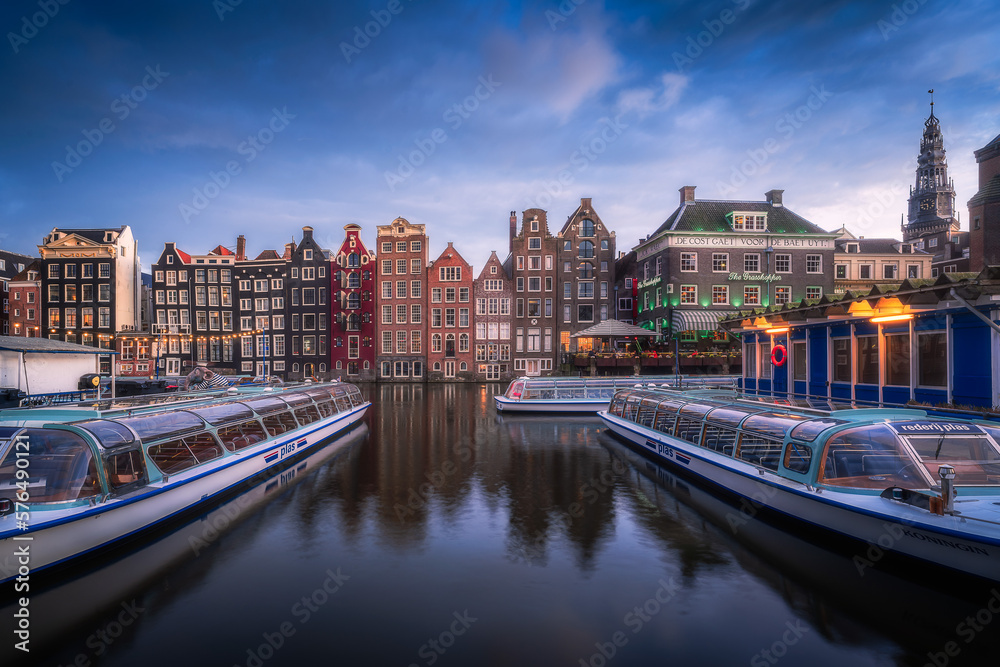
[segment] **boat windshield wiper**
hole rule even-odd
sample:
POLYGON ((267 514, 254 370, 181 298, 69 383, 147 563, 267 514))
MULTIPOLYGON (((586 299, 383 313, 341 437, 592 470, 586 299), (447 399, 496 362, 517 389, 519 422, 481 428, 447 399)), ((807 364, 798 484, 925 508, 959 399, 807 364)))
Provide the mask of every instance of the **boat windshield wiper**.
POLYGON ((941 435, 938 440, 936 449, 935 454, 935 460, 939 459, 940 450, 941 450, 945 436, 946 435, 942 434, 941 435))

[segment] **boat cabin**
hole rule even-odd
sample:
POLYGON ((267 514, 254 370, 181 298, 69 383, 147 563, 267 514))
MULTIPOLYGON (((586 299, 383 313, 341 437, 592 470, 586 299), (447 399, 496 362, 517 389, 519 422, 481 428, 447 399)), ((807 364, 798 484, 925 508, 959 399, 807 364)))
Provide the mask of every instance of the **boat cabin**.
POLYGON ((247 389, 245 394, 222 392, 192 400, 167 401, 160 397, 88 402, 65 407, 0 412, 0 515, 12 512, 15 501, 36 505, 92 502, 102 498, 120 496, 220 458, 238 455, 241 450, 362 405, 365 401, 356 386, 341 383, 273 391, 247 389))
POLYGON ((944 465, 954 468, 954 486, 994 487, 1000 494, 1000 425, 932 419, 922 410, 849 409, 845 410, 817 410, 788 403, 783 406, 756 401, 728 400, 721 397, 695 397, 689 393, 635 389, 617 392, 609 407, 608 413, 695 446, 808 484, 862 492, 880 492, 888 488, 930 489, 940 483, 939 469, 944 465))

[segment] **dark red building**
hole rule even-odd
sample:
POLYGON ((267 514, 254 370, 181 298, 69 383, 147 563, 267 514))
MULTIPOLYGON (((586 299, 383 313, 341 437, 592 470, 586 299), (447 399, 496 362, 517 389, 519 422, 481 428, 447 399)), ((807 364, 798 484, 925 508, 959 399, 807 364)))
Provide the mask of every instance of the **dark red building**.
POLYGON ((452 242, 448 242, 447 248, 428 268, 427 284, 430 291, 430 315, 429 328, 430 344, 427 357, 429 380, 475 380, 474 359, 471 343, 473 331, 473 311, 472 294, 474 279, 472 267, 454 247, 452 242))
POLYGON ((333 292, 331 317, 334 324, 335 345, 332 349, 333 374, 348 380, 375 381, 375 301, 374 297, 375 281, 375 253, 367 249, 360 236, 361 228, 358 224, 349 224, 344 227, 345 239, 332 260, 333 292))

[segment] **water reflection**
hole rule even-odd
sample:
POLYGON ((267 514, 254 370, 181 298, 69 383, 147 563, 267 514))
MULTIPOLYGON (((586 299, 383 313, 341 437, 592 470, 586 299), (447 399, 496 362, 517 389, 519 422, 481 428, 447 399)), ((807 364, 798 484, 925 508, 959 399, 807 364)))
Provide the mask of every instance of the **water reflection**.
MULTIPOLYGON (((368 437, 368 427, 363 423, 283 470, 259 481, 254 487, 196 518, 170 528, 160 536, 147 537, 136 547, 106 551, 99 564, 84 564, 31 581, 29 592, 31 618, 29 656, 15 650, 7 640, 0 644, 0 664, 42 664, 46 657, 59 664, 88 664, 113 649, 115 653, 126 651, 143 625, 156 615, 148 611, 166 608, 203 583, 234 554, 242 552, 268 524, 265 507, 272 504, 275 512, 292 500, 288 492, 302 483, 302 493, 311 497, 315 485, 341 484, 355 478, 351 464, 358 446, 368 437)), ((16 598, 0 599, 0 618, 10 619, 16 607, 16 598)))
MULTIPOLYGON (((695 483, 683 479, 607 434, 605 443, 615 460, 630 466, 629 483, 635 490, 634 499, 644 501, 654 511, 636 513, 654 534, 663 534, 656 528, 667 523, 675 528, 674 533, 688 533, 687 543, 700 543, 699 556, 689 563, 689 573, 705 562, 703 555, 717 562, 731 558, 743 569, 775 591, 795 616, 803 619, 833 644, 873 648, 884 644, 886 635, 900 644, 892 650, 896 664, 927 664, 930 655, 939 653, 951 663, 961 653, 961 664, 983 664, 980 660, 994 661, 1000 642, 1000 635, 993 633, 973 637, 958 630, 967 619, 976 617, 995 590, 984 584, 973 590, 963 589, 961 597, 947 593, 947 574, 939 573, 932 586, 879 569, 865 567, 862 574, 851 550, 844 553, 827 546, 821 546, 760 520, 734 521, 740 510, 695 483), (954 642, 959 653, 952 657, 944 653, 947 643, 954 642)), ((663 535, 673 550, 680 548, 676 539, 663 535)))

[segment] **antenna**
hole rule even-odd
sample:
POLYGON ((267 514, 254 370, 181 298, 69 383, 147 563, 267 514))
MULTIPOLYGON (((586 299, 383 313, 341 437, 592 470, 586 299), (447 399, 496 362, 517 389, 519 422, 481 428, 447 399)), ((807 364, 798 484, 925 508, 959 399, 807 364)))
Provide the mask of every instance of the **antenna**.
POLYGON ((929 89, 928 92, 930 94, 931 98, 930 104, 931 108, 931 115, 933 115, 933 108, 934 104, 933 97, 934 89, 929 89))

